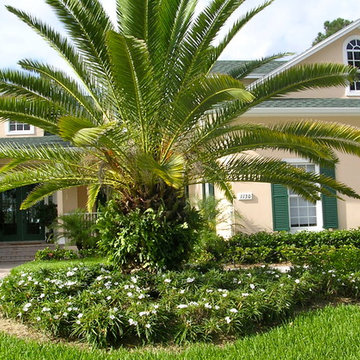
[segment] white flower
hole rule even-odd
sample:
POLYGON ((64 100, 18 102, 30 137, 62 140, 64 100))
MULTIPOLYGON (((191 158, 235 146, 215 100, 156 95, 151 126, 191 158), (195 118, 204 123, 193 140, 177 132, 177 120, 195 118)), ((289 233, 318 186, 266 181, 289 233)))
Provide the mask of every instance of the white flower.
POLYGON ((137 277, 133 276, 132 278, 131 276, 131 280, 133 283, 137 283, 137 277))
POLYGON ((179 292, 180 294, 184 294, 185 292, 184 288, 183 290, 182 288, 179 292))
POLYGON ((242 296, 245 297, 249 296, 249 293, 242 293, 242 296))
POLYGON ((59 319, 59 316, 58 315, 54 315, 54 319, 57 320, 59 319))
POLYGON ((81 321, 80 320, 76 320, 76 324, 81 324, 81 321))
POLYGON ((69 310, 69 312, 73 310, 72 307, 68 307, 67 310, 68 312, 69 310))
POLYGON ((170 283, 171 281, 172 280, 168 278, 163 281, 166 283, 170 283))
POLYGON ((189 305, 194 306, 198 306, 199 304, 197 302, 191 301, 189 304, 189 305))
POLYGON ((150 328, 151 326, 151 324, 147 323, 145 326, 146 328, 150 328))
POLYGON ((70 277, 76 274, 72 271, 68 271, 66 274, 66 276, 70 277))
POLYGON ((265 292, 265 289, 260 289, 261 292, 265 292))
POLYGON ((237 309, 233 308, 229 310, 231 313, 236 313, 239 311, 237 309))
POLYGON ((212 293, 214 291, 211 289, 207 289, 206 292, 208 293, 212 293))
POLYGON ((229 295, 227 293, 223 293, 222 295, 223 297, 227 297, 229 295))
POLYGON ((254 284, 250 284, 250 287, 251 289, 255 289, 255 285, 254 284))
POLYGON ((132 297, 133 295, 133 293, 132 292, 128 292, 127 295, 128 297, 132 297))
POLYGON ((206 308, 211 309, 212 307, 209 303, 205 303, 204 306, 206 308))
POLYGON ((117 312, 119 309, 116 307, 114 307, 113 310, 115 312, 117 312))
MULTIPOLYGON (((24 310, 26 308, 27 309, 33 305, 29 302, 28 304, 27 302, 24 306, 24 310)), ((26 309, 26 311, 27 311, 27 310, 26 309)))
POLYGON ((68 315, 67 311, 66 313, 65 311, 63 314, 64 317, 67 317, 68 315))
POLYGON ((139 315, 140 316, 142 317, 143 316, 151 314, 147 311, 142 311, 144 312, 140 312, 139 315))
POLYGON ((60 300, 56 299, 55 302, 55 303, 59 303, 60 300))
POLYGON ((154 309, 158 309, 159 307, 159 305, 153 305, 154 309))
POLYGON ((78 317, 80 320, 83 316, 83 315, 82 313, 78 314, 77 318, 78 317))
POLYGON ((180 309, 186 308, 189 306, 185 304, 181 304, 176 307, 180 309))
POLYGON ((229 324, 232 320, 230 317, 225 317, 225 321, 229 324))
POLYGON ((138 297, 138 299, 142 299, 146 297, 145 296, 144 294, 140 294, 138 297))
POLYGON ((129 323, 130 325, 137 326, 138 322, 133 320, 134 319, 129 319, 129 323))
POLYGON ((48 312, 52 309, 46 307, 43 307, 42 312, 48 312))
POLYGON ((111 315, 109 316, 111 320, 114 320, 115 318, 115 316, 113 315, 111 315))
POLYGON ((219 310, 221 308, 217 305, 214 306, 215 310, 219 310))
POLYGON ((45 296, 45 294, 43 292, 40 296, 40 298, 44 298, 45 296))
POLYGON ((39 322, 41 319, 42 318, 38 317, 35 319, 39 322))
POLYGON ((110 300, 111 298, 111 296, 107 296, 107 298, 105 299, 110 300))
POLYGON ((186 283, 192 283, 195 279, 196 278, 192 278, 188 277, 186 281, 188 282, 186 283))
POLYGON ((297 279, 296 278, 295 283, 299 284, 301 282, 299 281, 301 280, 297 279))

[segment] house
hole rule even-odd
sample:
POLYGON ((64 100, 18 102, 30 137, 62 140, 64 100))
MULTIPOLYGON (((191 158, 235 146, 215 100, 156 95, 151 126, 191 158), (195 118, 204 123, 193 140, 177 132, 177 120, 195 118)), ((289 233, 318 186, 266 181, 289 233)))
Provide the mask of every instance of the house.
MULTIPOLYGON (((242 231, 252 232, 261 231, 297 231, 301 230, 316 231, 324 229, 345 229, 356 228, 360 226, 360 200, 349 198, 338 200, 333 197, 322 196, 321 200, 314 204, 304 200, 298 195, 281 186, 274 184, 238 182, 232 184, 236 198, 231 205, 224 200, 224 211, 228 213, 228 222, 219 225, 219 233, 226 236, 232 235, 234 222, 233 215, 236 211, 241 217, 242 231)), ((356 81, 346 88, 341 87, 307 91, 289 94, 284 98, 264 102, 241 117, 240 121, 247 123, 264 123, 295 122, 301 120, 317 120, 329 122, 338 122, 360 127, 360 81, 356 81)), ((325 40, 286 62, 279 61, 271 63, 259 69, 247 78, 247 85, 259 81, 297 65, 316 63, 343 63, 352 65, 360 68, 360 19, 325 40)), ((278 158, 309 171, 321 172, 349 185, 360 194, 360 158, 340 153, 338 163, 334 173, 310 163, 307 159, 300 159, 284 152, 256 151, 260 155, 270 155, 278 158)), ((190 192, 190 196, 199 197, 204 196, 213 191, 210 184, 193 186, 190 192)), ((215 71, 227 72, 234 66, 238 65, 236 61, 224 61, 217 64, 215 71)), ((215 197, 222 198, 220 191, 215 188, 215 197)))
MULTIPOLYGON (((236 199, 231 203, 223 200, 227 221, 219 226, 219 232, 225 236, 231 235, 234 227, 234 213, 240 213, 243 230, 248 232, 285 230, 290 231, 306 230, 315 231, 327 228, 349 229, 360 226, 360 200, 346 198, 342 200, 324 196, 315 204, 310 203, 283 187, 275 184, 241 182, 232 184, 236 199)), ((306 91, 299 93, 290 94, 283 98, 265 102, 242 116, 239 121, 251 123, 273 123, 315 119, 360 126, 360 81, 352 84, 346 88, 336 88, 306 91)), ((360 68, 360 19, 330 37, 289 61, 276 61, 263 66, 246 78, 246 86, 300 64, 329 62, 350 64, 360 68)), ((23 211, 19 210, 20 203, 31 188, 27 187, 0 193, 0 241, 13 241, 44 240, 44 229, 40 226, 36 208, 23 211)), ((23 144, 43 144, 60 143, 64 146, 69 146, 55 136, 49 136, 42 131, 31 126, 16 122, 0 122, 0 144, 7 142, 23 144)), ((335 173, 328 174, 352 187, 360 193, 360 159, 353 156, 341 154, 335 173)), ((59 216, 86 205, 86 189, 79 187, 58 192, 49 200, 56 203, 59 216)), ((299 159, 288 154, 279 152, 270 153, 296 166, 305 168, 309 171, 323 172, 327 171, 303 159, 299 159)), ((222 193, 210 184, 200 184, 189 188, 190 197, 200 197, 215 194, 215 197, 222 199, 222 193)), ((239 65, 239 61, 219 61, 213 71, 227 73, 234 67, 239 65)), ((257 151, 260 156, 270 152, 257 151)))

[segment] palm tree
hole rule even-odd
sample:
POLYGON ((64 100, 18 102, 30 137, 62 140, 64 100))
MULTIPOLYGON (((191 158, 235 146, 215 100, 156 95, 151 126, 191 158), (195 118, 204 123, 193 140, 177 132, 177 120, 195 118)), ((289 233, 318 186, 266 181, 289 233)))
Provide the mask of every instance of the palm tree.
POLYGON ((227 45, 249 20, 273 2, 267 1, 238 19, 216 45, 214 41, 231 16, 246 0, 211 0, 204 10, 196 15, 197 0, 117 0, 117 22, 113 23, 98 0, 44 0, 54 11, 66 30, 66 37, 42 21, 20 10, 7 6, 9 10, 44 38, 67 62, 74 76, 39 61, 26 59, 19 62, 22 71, 6 70, 0 71, 0 117, 36 126, 69 142, 72 146, 22 146, 9 143, 0 146, 0 158, 12 160, 0 170, 0 191, 32 184, 38 184, 21 205, 26 209, 56 191, 85 185, 88 190, 88 208, 92 208, 101 188, 107 188, 121 195, 122 211, 157 207, 162 201, 169 210, 183 198, 183 186, 203 182, 216 183, 229 198, 233 197, 230 182, 238 181, 271 182, 285 185, 309 200, 317 200, 319 192, 331 194, 330 187, 340 194, 358 197, 354 190, 328 177, 302 171, 276 159, 249 155, 246 151, 257 149, 282 149, 331 168, 337 160, 335 150, 360 155, 360 130, 344 125, 313 122, 303 122, 279 125, 246 124, 234 120, 259 103, 295 91, 331 86, 344 86, 356 76, 356 69, 336 64, 306 65, 290 69, 246 88, 241 81, 258 67, 285 55, 280 54, 254 61, 235 69, 228 75, 210 72, 227 45))

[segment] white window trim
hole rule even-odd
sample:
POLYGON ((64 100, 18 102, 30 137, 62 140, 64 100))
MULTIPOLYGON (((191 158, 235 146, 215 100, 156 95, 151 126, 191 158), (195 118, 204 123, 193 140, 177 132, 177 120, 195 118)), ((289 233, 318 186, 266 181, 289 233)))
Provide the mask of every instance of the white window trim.
MULTIPOLYGON (((345 40, 343 44, 343 56, 344 64, 348 65, 347 50, 347 46, 350 41, 355 40, 360 40, 360 36, 354 35, 352 35, 345 39, 345 40)), ((350 85, 346 87, 345 95, 349 97, 355 96, 353 97, 359 97, 360 95, 360 91, 358 90, 350 90, 350 85)))
MULTIPOLYGON (((322 205, 322 201, 321 199, 316 202, 317 226, 297 227, 292 228, 291 225, 290 202, 290 196, 288 196, 289 221, 290 233, 294 233, 302 231, 306 231, 317 232, 324 230, 324 226, 323 228, 324 223, 322 205)), ((306 165, 313 164, 310 160, 306 159, 296 158, 291 158, 287 159, 281 159, 284 161, 290 164, 299 165, 306 165)), ((315 167, 315 171, 318 175, 320 172, 320 166, 314 163, 315 167)))
POLYGON ((30 125, 30 129, 28 130, 18 130, 10 131, 9 125, 10 127, 10 121, 7 121, 4 123, 5 127, 5 135, 9 136, 26 135, 34 135, 35 133, 35 127, 32 125, 30 125))

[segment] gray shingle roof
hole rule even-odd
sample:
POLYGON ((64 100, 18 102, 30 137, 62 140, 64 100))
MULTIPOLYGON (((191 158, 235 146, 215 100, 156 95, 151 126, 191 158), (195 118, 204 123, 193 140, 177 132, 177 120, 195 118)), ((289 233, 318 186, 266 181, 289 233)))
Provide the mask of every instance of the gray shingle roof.
POLYGON ((286 98, 280 99, 270 100, 262 103, 257 106, 259 108, 360 108, 360 99, 332 98, 286 98))
POLYGON ((55 144, 64 146, 70 146, 69 143, 63 141, 62 139, 55 135, 50 135, 52 136, 31 137, 27 137, 11 138, 10 137, 4 138, 0 138, 0 145, 8 144, 17 145, 31 145, 35 146, 46 145, 50 145, 55 144))
MULTIPOLYGON (((245 64, 250 61, 241 60, 237 61, 238 60, 221 60, 216 62, 212 70, 212 72, 214 72, 226 74, 230 73, 230 71, 245 64)), ((269 63, 264 65, 263 65, 257 69, 251 74, 253 75, 257 75, 259 76, 264 75, 274 70, 287 62, 285 61, 273 61, 269 63)))

